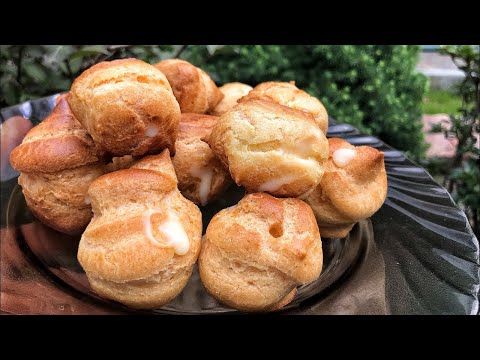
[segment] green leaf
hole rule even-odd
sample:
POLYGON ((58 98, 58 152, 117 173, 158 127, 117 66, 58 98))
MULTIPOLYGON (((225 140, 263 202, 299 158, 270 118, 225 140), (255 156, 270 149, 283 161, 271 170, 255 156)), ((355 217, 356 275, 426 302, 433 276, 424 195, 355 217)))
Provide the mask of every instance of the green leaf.
POLYGON ((106 48, 106 46, 100 45, 92 45, 88 46, 83 46, 80 50, 76 51, 70 55, 70 60, 76 59, 77 58, 81 58, 92 55, 97 55, 101 54, 108 55, 110 54, 106 48))
POLYGON ((31 62, 29 63, 24 64, 24 69, 26 73, 27 74, 31 77, 32 77, 34 81, 41 83, 45 81, 47 78, 47 74, 45 70, 40 64, 31 62))

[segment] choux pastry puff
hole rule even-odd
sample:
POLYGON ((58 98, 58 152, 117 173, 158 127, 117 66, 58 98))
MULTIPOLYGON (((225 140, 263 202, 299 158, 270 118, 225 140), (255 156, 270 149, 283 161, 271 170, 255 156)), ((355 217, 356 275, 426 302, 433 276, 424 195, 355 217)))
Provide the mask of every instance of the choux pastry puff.
POLYGON ((346 141, 338 138, 329 138, 329 157, 325 165, 325 173, 316 189, 304 199, 312 208, 318 223, 322 237, 341 238, 345 237, 357 222, 371 216, 381 207, 385 200, 387 192, 387 179, 384 162, 384 153, 368 146, 353 146, 346 141))
POLYGON ((260 100, 250 100, 239 104, 219 118, 207 140, 211 149, 229 171, 233 179, 239 186, 243 186, 250 192, 266 192, 279 197, 297 197, 314 189, 319 183, 324 171, 322 163, 328 158, 328 143, 324 134, 318 127, 310 114, 271 102, 260 100))
POLYGON ((87 192, 89 186, 94 180, 105 172, 105 164, 104 155, 97 149, 93 140, 87 132, 74 117, 64 95, 48 117, 28 132, 22 143, 11 152, 10 159, 13 168, 21 173, 18 179, 28 206, 32 212, 41 222, 58 231, 72 235, 82 233, 92 217, 92 212, 87 192))
POLYGON ((220 87, 219 90, 223 93, 224 97, 215 107, 210 113, 215 116, 220 116, 227 112, 237 105, 238 100, 246 95, 252 90, 251 86, 238 82, 231 82, 233 83, 228 83, 220 87))
POLYGON ((317 224, 311 208, 301 200, 292 198, 280 199, 264 193, 247 194, 237 205, 222 210, 214 216, 208 226, 202 241, 202 248, 198 263, 201 280, 209 293, 221 302, 233 308, 244 311, 268 311, 277 309, 291 301, 297 286, 309 283, 317 279, 321 272, 323 263, 322 244, 317 224))
POLYGON ((323 104, 316 98, 301 90, 296 87, 294 81, 288 82, 266 82, 258 85, 244 97, 238 100, 238 102, 248 101, 254 99, 273 101, 279 104, 303 111, 312 115, 320 129, 326 134, 328 129, 328 114, 323 104))
POLYGON ((201 69, 184 60, 176 59, 167 59, 153 65, 163 72, 167 78, 173 90, 173 92, 179 104, 182 113, 197 113, 204 114, 214 109, 215 107, 223 97, 222 92, 217 87, 213 81, 207 73, 201 69))
POLYGON ((176 145, 176 153, 172 160, 178 179, 178 188, 185 197, 198 205, 204 206, 226 191, 228 187, 233 183, 229 173, 215 156, 208 145, 203 139, 210 134, 212 129, 218 118, 213 116, 190 113, 182 113, 181 120, 176 145))
POLYGON ((71 88, 68 101, 74 114, 78 120, 87 130, 98 145, 114 156, 132 155, 132 156, 156 153, 167 147, 173 153, 177 130, 180 117, 180 109, 168 81, 161 71, 151 65, 136 59, 123 59, 98 63, 85 71, 75 80, 71 88))
POLYGON ((81 238, 78 251, 78 260, 86 273, 92 289, 102 297, 114 300, 134 308, 148 309, 162 306, 177 296, 187 283, 200 250, 202 227, 201 213, 197 206, 183 197, 177 188, 177 181, 167 148, 159 155, 147 156, 137 162, 129 169, 116 171, 102 176, 92 183, 89 190, 94 216, 81 238))

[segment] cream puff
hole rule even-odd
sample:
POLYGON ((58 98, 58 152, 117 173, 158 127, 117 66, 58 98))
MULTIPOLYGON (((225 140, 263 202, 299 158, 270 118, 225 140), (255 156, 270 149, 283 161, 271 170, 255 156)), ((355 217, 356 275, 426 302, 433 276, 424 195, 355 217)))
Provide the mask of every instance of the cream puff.
POLYGON ((294 81, 289 82, 266 82, 258 85, 244 97, 238 100, 238 102, 247 101, 253 99, 272 101, 285 106, 300 110, 312 115, 320 129, 326 134, 328 129, 328 114, 323 104, 316 98, 301 90, 296 87, 294 81))
POLYGON ((180 109, 167 79, 157 68, 140 60, 134 59, 123 59, 98 63, 85 71, 74 81, 68 97, 68 101, 74 114, 78 120, 87 130, 97 144, 114 156, 133 155, 142 155, 152 153, 157 153, 167 147, 173 153, 177 130, 180 118, 180 109))
POLYGON ((144 309, 161 307, 179 294, 187 283, 200 250, 202 227, 201 213, 197 206, 182 196, 177 187, 177 178, 167 148, 159 155, 146 156, 128 169, 111 172, 100 177, 91 184, 88 192, 91 199, 94 217, 83 234, 78 249, 78 260, 86 273, 92 289, 102 297, 114 300, 131 307, 144 309))
POLYGON ((324 134, 317 126, 311 115, 273 102, 260 100, 249 100, 241 103, 219 118, 207 140, 208 144, 215 154, 229 171, 233 179, 238 185, 246 187, 249 192, 267 192, 273 195, 283 197, 297 197, 314 189, 319 183, 324 171, 322 163, 328 158, 328 143, 324 134))
POLYGON ((322 269, 323 259, 321 238, 312 210, 307 204, 297 198, 279 199, 264 193, 247 194, 237 205, 225 209, 216 214, 209 224, 202 241, 202 247, 198 263, 201 280, 208 292, 219 301, 233 308, 244 311, 270 311, 285 305, 292 300, 297 286, 309 283, 318 278, 322 269))
POLYGON ((103 153, 97 149, 93 140, 87 132, 74 117, 64 97, 58 103, 51 114, 42 122, 29 131, 20 145, 13 150, 10 156, 10 161, 13 167, 21 173, 18 179, 27 203, 33 214, 43 223, 58 231, 68 234, 77 234, 84 230, 92 216, 92 212, 87 192, 89 185, 105 171, 104 167, 105 163, 103 153))
POLYGON ((325 173, 316 189, 304 198, 312 208, 318 223, 322 237, 344 238, 356 223, 371 216, 381 207, 385 200, 387 192, 387 179, 384 162, 384 156, 382 152, 368 146, 360 146, 356 147, 341 139, 335 138, 329 138, 329 155, 328 160, 325 164, 325 173))
POLYGON ((215 116, 220 116, 230 110, 237 105, 238 100, 246 95, 252 90, 251 86, 238 82, 231 82, 233 83, 228 83, 220 87, 219 90, 223 93, 224 97, 215 107, 210 113, 215 116))
POLYGON ((110 162, 106 165, 105 169, 106 169, 105 173, 121 170, 130 168, 140 157, 134 157, 130 155, 123 155, 125 156, 117 157, 113 157, 110 162))
POLYGON ((198 205, 204 206, 222 194, 231 185, 232 181, 229 173, 215 156, 207 143, 202 140, 209 135, 218 118, 213 116, 190 113, 186 113, 181 116, 178 138, 176 142, 176 153, 172 160, 178 179, 178 188, 185 197, 198 205))
POLYGON ((179 104, 182 113, 197 113, 204 114, 214 109, 215 107, 223 97, 222 93, 218 88, 210 77, 206 72, 186 61, 178 59, 167 59, 153 65, 163 72, 167 78, 173 90, 173 92, 179 104))

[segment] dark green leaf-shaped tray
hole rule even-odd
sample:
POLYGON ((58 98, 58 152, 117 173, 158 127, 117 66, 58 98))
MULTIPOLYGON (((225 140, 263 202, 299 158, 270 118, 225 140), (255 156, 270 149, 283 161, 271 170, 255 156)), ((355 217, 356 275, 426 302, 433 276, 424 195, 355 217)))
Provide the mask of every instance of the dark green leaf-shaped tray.
MULTIPOLYGON (((278 313, 295 314, 478 314, 480 274, 478 241, 473 234, 464 213, 456 206, 447 191, 438 185, 424 169, 414 164, 401 153, 374 137, 362 135, 351 125, 337 124, 331 119, 328 136, 343 138, 355 145, 369 145, 384 152, 388 179, 388 197, 381 209, 371 218, 357 224, 345 239, 323 239, 324 261, 323 272, 317 281, 299 288, 297 297, 278 313)), ((90 290, 86 277, 75 258, 79 239, 58 233, 35 220, 27 208, 14 171, 4 162, 1 186, 1 287, 0 308, 3 313, 30 314, 125 314, 129 313, 182 314, 238 313, 221 305, 206 293, 195 270, 185 290, 173 301, 160 309, 150 311, 136 311, 99 297, 90 290)), ((1 110, 2 123, 14 115, 22 115, 37 124, 49 114, 55 103, 55 95, 1 110)), ((232 187, 222 199, 202 209, 205 228, 212 216, 222 208, 235 204, 245 194, 241 188, 232 187)), ((4 152, 2 162, 9 157, 4 152)))

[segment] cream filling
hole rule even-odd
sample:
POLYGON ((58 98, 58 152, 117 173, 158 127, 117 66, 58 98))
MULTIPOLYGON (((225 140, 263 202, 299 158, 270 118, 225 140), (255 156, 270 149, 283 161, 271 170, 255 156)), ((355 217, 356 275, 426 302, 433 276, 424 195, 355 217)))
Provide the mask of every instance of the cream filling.
POLYGON ((335 165, 339 167, 343 167, 347 166, 350 161, 355 157, 356 153, 357 152, 353 149, 339 149, 333 152, 332 158, 335 165))
POLYGON ((208 203, 208 197, 210 192, 213 176, 213 172, 211 168, 201 167, 203 168, 196 168, 192 169, 191 174, 195 177, 200 178, 200 184, 198 189, 200 202, 203 207, 208 203))
POLYGON ((283 185, 288 184, 297 179, 297 176, 293 175, 288 175, 281 177, 272 179, 264 183, 259 186, 258 190, 262 192, 274 192, 280 189, 283 185))
POLYGON ((274 150, 274 152, 281 156, 283 156, 282 157, 284 161, 286 160, 290 162, 296 163, 303 166, 314 166, 316 165, 316 161, 312 159, 305 159, 298 155, 297 153, 289 151, 286 151, 282 149, 276 149, 278 150, 274 150))
POLYGON ((145 132, 147 137, 154 137, 158 134, 159 130, 155 125, 150 125, 146 128, 146 132, 145 132))
POLYGON ((160 213, 164 213, 161 211, 148 209, 146 212, 144 217, 145 227, 145 235, 155 246, 164 247, 173 247, 176 254, 180 255, 184 255, 188 252, 190 244, 188 237, 178 218, 172 214, 168 214, 167 220, 160 224, 157 229, 159 231, 163 234, 166 239, 166 243, 159 242, 153 235, 151 217, 153 214, 160 213))

